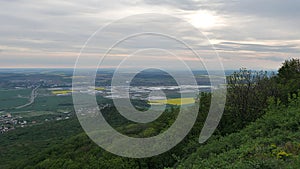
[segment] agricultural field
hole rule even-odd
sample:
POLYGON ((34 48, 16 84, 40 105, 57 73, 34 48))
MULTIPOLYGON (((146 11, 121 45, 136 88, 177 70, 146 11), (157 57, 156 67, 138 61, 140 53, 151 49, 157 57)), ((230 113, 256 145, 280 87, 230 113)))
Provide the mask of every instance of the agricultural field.
POLYGON ((58 95, 65 95, 73 93, 72 92, 72 90, 56 90, 51 92, 53 93, 51 94, 58 95))
POLYGON ((95 87, 96 92, 97 91, 102 91, 107 89, 103 87, 102 87, 95 87))
POLYGON ((32 89, 7 89, 9 90, 0 89, 0 102, 1 102, 0 106, 0 110, 7 109, 11 109, 16 107, 27 103, 30 98, 31 93, 32 89))
POLYGON ((174 99, 157 100, 150 100, 148 103, 151 105, 157 105, 166 104, 179 106, 182 105, 186 105, 195 103, 195 99, 193 98, 176 98, 174 99))
POLYGON ((68 110, 72 110, 73 108, 72 97, 70 96, 53 96, 55 95, 49 96, 44 96, 38 95, 38 97, 36 97, 35 102, 31 105, 20 109, 20 111, 29 111, 33 110, 38 111, 52 111, 56 112, 59 109, 63 109, 63 110, 67 109, 68 110))
POLYGON ((58 114, 58 113, 50 111, 23 111, 15 113, 12 115, 16 116, 20 116, 24 118, 29 118, 45 115, 53 115, 58 114))
MULTIPOLYGON (((57 96, 62 95, 69 95, 73 92, 72 91, 71 89, 65 89, 61 88, 63 89, 58 89, 52 90, 51 88, 51 93, 54 95, 59 95, 57 96)), ((107 89, 103 87, 102 87, 95 87, 95 90, 98 91, 103 91, 107 89)))

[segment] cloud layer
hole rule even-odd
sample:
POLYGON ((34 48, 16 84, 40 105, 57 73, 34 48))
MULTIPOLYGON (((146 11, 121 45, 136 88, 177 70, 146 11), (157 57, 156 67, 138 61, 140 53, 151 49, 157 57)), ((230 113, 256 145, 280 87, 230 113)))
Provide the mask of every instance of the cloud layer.
MULTIPOLYGON (((300 33, 299 28, 300 2, 292 0, 268 0, 264 1, 256 0, 233 0, 224 2, 219 0, 117 0, 104 1, 92 0, 87 1, 79 0, 68 0, 64 1, 52 0, 39 1, 27 0, 12 0, 8 1, 0 1, 0 67, 73 67, 80 50, 88 38, 99 28, 117 19, 136 14, 147 13, 163 13, 181 18, 192 24, 205 34, 215 46, 226 69, 233 69, 244 67, 255 69, 277 69, 286 58, 299 57, 300 45, 300 33)), ((196 38, 179 26, 177 31, 188 40, 198 42, 196 38)), ((116 29, 115 33, 128 31, 125 24, 116 29)), ((107 34, 108 41, 113 34, 107 34)), ((145 27, 149 26, 153 23, 145 23, 145 27)), ((161 27, 166 30, 167 24, 161 27)), ((162 48, 165 43, 161 42, 162 48)), ((151 44, 151 40, 146 43, 151 44)), ((135 46, 127 46, 133 48, 135 46)), ((179 50, 175 48, 171 50, 179 50)))

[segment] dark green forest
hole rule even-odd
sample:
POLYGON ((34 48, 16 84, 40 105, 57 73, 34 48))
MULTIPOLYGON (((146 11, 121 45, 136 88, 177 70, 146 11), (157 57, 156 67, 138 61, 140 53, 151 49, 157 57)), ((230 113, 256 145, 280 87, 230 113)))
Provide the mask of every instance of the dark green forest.
MULTIPOLYGON (((291 59, 284 62, 278 72, 271 74, 264 71, 254 71, 243 68, 227 77, 227 100, 223 116, 219 125, 213 136, 203 144, 198 143, 199 136, 209 109, 211 97, 210 93, 200 93, 199 111, 196 123, 186 138, 170 151, 154 157, 141 159, 125 158, 114 155, 102 149, 90 140, 81 128, 77 119, 73 118, 67 121, 55 121, 20 129, 0 135, 0 168, 41 169, 60 168, 79 169, 103 169, 107 168, 114 169, 125 169, 183 168, 260 168, 264 169, 289 168, 300 168, 300 59, 291 59)), ((131 123, 125 120, 119 115, 114 107, 109 107, 104 110, 105 116, 118 131, 133 137, 148 137, 156 135, 168 129, 176 119, 179 110, 176 106, 168 109, 154 122, 143 124, 131 123)))

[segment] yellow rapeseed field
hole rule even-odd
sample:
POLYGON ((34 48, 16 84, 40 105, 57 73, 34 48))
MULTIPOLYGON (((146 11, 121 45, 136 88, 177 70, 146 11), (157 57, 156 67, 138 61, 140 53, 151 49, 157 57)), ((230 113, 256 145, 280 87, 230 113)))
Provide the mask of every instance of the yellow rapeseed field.
POLYGON ((52 91, 52 94, 58 95, 61 94, 63 95, 68 94, 72 92, 72 90, 55 90, 57 91, 52 91))
POLYGON ((103 87, 95 87, 95 90, 100 91, 102 91, 106 89, 103 87))
POLYGON ((191 104, 195 103, 195 99, 193 98, 175 98, 175 99, 159 100, 150 100, 148 103, 152 105, 159 104, 163 104, 178 105, 182 105, 191 104))

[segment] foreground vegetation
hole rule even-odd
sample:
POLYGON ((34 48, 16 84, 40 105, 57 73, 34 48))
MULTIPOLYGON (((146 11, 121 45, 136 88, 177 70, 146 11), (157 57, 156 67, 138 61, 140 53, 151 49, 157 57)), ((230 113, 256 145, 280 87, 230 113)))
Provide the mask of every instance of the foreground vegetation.
POLYGON ((217 138, 198 148, 196 152, 191 155, 180 163, 178 168, 214 168, 241 169, 239 168, 247 169, 260 168, 264 169, 285 168, 293 168, 295 169, 300 168, 300 97, 291 99, 288 107, 276 105, 273 100, 266 114, 239 132, 222 137, 217 138))

